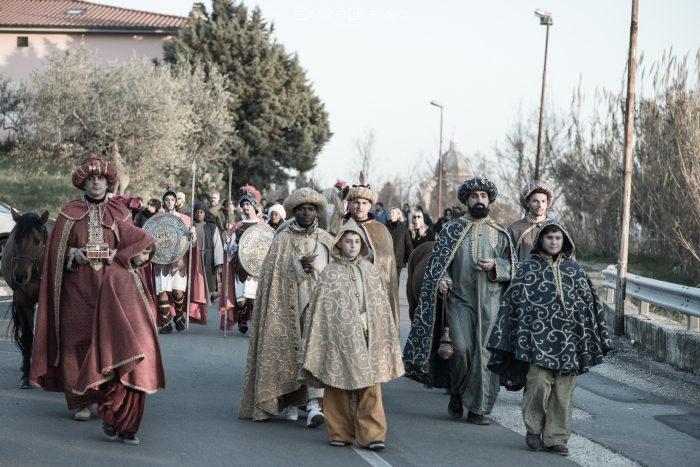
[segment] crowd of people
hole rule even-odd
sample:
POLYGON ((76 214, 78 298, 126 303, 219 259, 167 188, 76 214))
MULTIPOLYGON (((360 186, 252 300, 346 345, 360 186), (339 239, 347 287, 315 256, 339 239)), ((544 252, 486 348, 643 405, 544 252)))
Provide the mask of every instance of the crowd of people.
POLYGON ((296 421, 303 410, 308 428, 326 424, 331 446, 359 445, 372 450, 385 449, 387 426, 380 385, 404 375, 431 388, 443 388, 450 396, 447 415, 460 419, 485 427, 502 385, 509 390, 524 389, 522 412, 527 431, 525 441, 528 448, 567 456, 576 378, 601 362, 612 346, 598 292, 576 260, 574 242, 563 223, 548 216, 554 194, 547 182, 536 180, 524 186, 519 198, 525 217, 506 228, 488 216, 499 190, 485 177, 463 182, 457 196, 466 209, 448 208, 436 222, 419 206, 386 209, 361 174, 359 184, 336 183, 331 194, 343 201, 342 222, 335 228, 319 222, 337 206, 318 191, 303 187, 272 204, 254 187, 246 185, 236 203, 221 199, 219 191, 211 193, 209 205, 199 202, 188 208, 184 195, 169 184, 160 199, 150 199, 145 207, 129 196, 107 196, 118 177, 113 164, 89 157, 73 172, 72 183, 85 194, 62 208, 48 242, 37 318, 30 381, 48 391, 63 391, 76 420, 90 420, 95 402, 105 438, 135 445, 147 395, 165 389, 166 381, 159 339, 175 330, 183 331, 189 323, 206 325, 211 302, 219 299, 220 328, 250 335, 238 417, 259 422, 275 417, 296 421), (402 350, 400 337, 399 277, 414 249, 433 241, 422 284, 419 304, 402 350), (187 227, 192 252, 166 265, 151 262, 160 244, 142 227, 157 215, 177 216, 187 227), (258 270, 249 267, 244 234, 259 229, 272 240, 258 270))

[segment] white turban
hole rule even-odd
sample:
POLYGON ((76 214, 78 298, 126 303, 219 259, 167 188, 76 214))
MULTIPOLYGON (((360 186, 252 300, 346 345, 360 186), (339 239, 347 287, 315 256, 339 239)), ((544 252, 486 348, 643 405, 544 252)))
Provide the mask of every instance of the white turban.
POLYGON ((268 217, 273 212, 278 212, 282 218, 282 219, 286 219, 286 212, 283 206, 279 204, 278 204, 271 206, 268 210, 268 217))

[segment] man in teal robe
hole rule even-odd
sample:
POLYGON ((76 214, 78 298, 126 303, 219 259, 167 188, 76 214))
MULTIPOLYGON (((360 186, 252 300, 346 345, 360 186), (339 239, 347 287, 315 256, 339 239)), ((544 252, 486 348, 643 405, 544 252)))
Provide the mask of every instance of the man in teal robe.
POLYGON ((490 355, 485 346, 503 295, 514 273, 516 259, 510 236, 506 229, 488 216, 490 206, 497 197, 497 188, 490 180, 480 178, 466 181, 460 188, 458 195, 461 202, 468 206, 468 213, 448 224, 441 231, 426 268, 419 305, 404 351, 405 375, 430 387, 450 388, 451 396, 447 411, 453 418, 462 418, 465 405, 468 410, 467 420, 478 425, 488 425, 490 421, 484 417, 491 412, 499 391, 499 377, 486 368, 490 355), (446 362, 436 355, 445 322, 450 331, 454 353, 446 362))

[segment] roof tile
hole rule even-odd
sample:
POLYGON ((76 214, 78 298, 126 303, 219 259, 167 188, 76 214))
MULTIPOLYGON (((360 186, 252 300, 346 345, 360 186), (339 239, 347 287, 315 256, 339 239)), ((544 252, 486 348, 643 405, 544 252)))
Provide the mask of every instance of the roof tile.
POLYGON ((162 28, 168 29, 180 27, 187 21, 187 17, 161 14, 110 6, 77 0, 1 0, 0 5, 0 27, 55 28, 141 28, 145 29, 162 28), (82 14, 66 14, 69 9, 84 9, 82 14))

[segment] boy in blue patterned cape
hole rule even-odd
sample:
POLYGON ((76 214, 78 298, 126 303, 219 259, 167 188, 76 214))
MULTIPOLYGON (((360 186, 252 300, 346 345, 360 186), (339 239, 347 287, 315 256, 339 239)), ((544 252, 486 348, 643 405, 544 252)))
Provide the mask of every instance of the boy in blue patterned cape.
POLYGON ((492 353, 488 366, 491 371, 526 387, 522 402, 522 413, 527 430, 526 443, 531 450, 547 449, 556 454, 568 456, 567 442, 571 434, 574 390, 576 385, 576 376, 586 373, 591 367, 602 363, 606 354, 613 348, 605 322, 604 310, 594 285, 578 263, 574 259, 575 247, 564 224, 555 220, 545 221, 537 234, 532 251, 533 256, 519 264, 514 278, 504 296, 486 347, 492 353))

